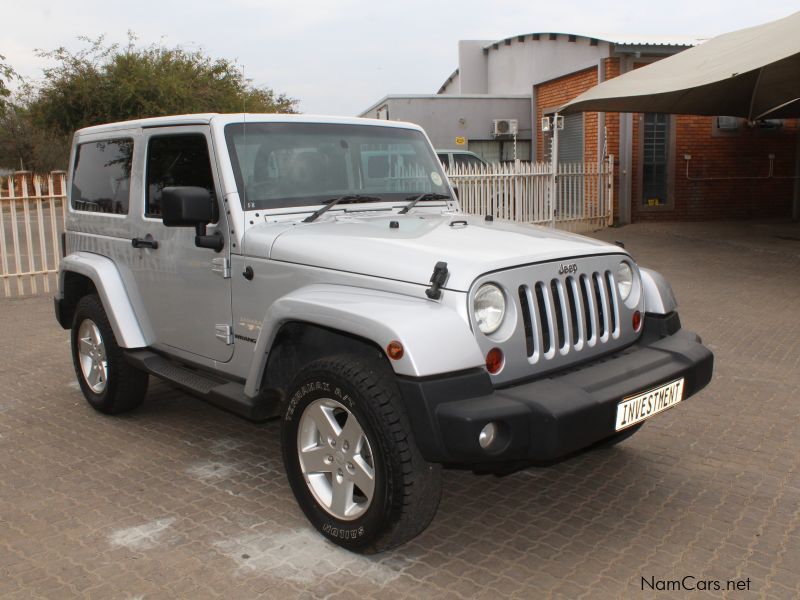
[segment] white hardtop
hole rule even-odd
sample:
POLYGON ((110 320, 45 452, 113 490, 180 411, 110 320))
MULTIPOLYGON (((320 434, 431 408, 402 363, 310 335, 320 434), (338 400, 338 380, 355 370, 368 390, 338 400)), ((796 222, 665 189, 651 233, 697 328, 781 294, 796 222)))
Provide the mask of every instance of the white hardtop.
POLYGON ((412 123, 355 117, 346 117, 326 115, 250 113, 233 113, 229 114, 211 113, 192 114, 137 119, 82 128, 76 132, 77 136, 129 129, 180 126, 202 124, 222 127, 231 123, 263 123, 286 122, 365 125, 391 127, 423 131, 421 127, 412 123))

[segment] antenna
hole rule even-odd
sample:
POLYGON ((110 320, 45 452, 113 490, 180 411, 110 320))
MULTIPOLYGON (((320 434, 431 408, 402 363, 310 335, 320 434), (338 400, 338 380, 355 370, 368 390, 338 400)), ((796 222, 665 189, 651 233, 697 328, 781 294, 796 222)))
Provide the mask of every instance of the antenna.
MULTIPOLYGON (((241 200, 243 221, 242 224, 242 233, 241 250, 245 267, 243 275, 248 279, 252 279, 252 270, 247 265, 247 251, 246 246, 247 222, 247 190, 248 184, 243 171, 242 173, 242 196, 241 200)), ((247 94, 245 72, 245 67, 242 63, 242 84, 243 88, 242 105, 243 131, 243 145, 245 156, 248 151, 246 131, 247 129, 247 113, 246 106, 247 94)), ((239 159, 239 169, 243 170, 244 161, 239 159)))

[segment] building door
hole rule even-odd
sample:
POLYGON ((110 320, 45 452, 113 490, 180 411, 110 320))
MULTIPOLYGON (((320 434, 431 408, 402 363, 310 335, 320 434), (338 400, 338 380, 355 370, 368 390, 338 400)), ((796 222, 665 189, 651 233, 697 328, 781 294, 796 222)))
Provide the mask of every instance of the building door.
POLYGON ((644 206, 651 207, 666 205, 668 201, 668 186, 669 128, 669 115, 661 113, 644 113, 642 176, 642 202, 644 206))
MULTIPOLYGON (((584 161, 584 118, 583 113, 577 113, 564 116, 564 128, 559 131, 559 158, 558 156, 559 163, 575 163, 584 161)), ((552 134, 546 134, 544 138, 544 161, 552 161, 552 134)))

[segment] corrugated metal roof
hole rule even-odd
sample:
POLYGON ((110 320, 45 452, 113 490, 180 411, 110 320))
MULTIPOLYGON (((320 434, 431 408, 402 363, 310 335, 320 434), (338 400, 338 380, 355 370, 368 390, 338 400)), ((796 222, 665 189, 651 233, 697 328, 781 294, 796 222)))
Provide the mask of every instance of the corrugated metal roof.
POLYGON ((708 39, 707 37, 687 36, 672 36, 668 37, 654 36, 639 35, 635 36, 607 36, 615 45, 660 46, 695 46, 701 44, 708 39))
POLYGON ((523 43, 530 41, 562 41, 564 37, 569 41, 574 41, 579 38, 596 43, 603 42, 618 45, 653 46, 666 47, 670 46, 679 47, 693 46, 703 42, 706 38, 694 36, 668 36, 670 37, 639 35, 635 36, 611 35, 598 35, 590 36, 576 33, 554 32, 531 32, 533 33, 519 34, 498 40, 484 46, 485 51, 498 48, 504 45, 509 45, 514 42, 523 43), (556 40, 551 40, 552 36, 556 36, 556 40))

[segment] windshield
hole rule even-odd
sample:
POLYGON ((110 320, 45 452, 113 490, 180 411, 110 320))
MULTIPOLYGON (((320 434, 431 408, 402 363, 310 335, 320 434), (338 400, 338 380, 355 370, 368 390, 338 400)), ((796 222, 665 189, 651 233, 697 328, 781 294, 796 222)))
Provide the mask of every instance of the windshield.
POLYGON ((415 130, 381 126, 284 122, 276 123, 232 123, 224 131, 241 201, 245 210, 256 210, 317 205, 324 201, 350 194, 377 196, 388 201, 405 199, 410 195, 426 193, 449 193, 445 177, 433 152, 423 134, 415 130))

